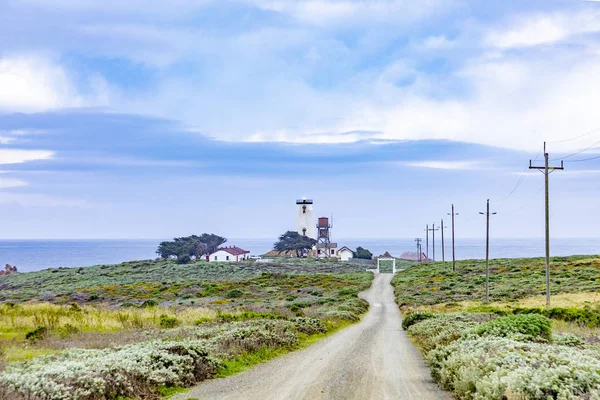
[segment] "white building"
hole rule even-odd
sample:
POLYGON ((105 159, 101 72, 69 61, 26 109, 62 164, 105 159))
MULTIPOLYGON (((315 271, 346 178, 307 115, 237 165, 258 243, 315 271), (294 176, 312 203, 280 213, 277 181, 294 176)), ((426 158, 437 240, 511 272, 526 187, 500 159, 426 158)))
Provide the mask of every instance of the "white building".
POLYGON ((346 246, 344 246, 338 250, 337 253, 338 258, 339 258, 343 261, 347 261, 352 258, 353 258, 353 251, 346 246))
POLYGON ((238 262, 243 261, 249 259, 250 252, 235 246, 229 246, 217 249, 217 251, 211 254, 210 254, 208 258, 210 262, 238 262))
POLYGON ((317 243, 313 248, 314 253, 315 251, 315 256, 319 258, 336 258, 337 256, 337 243, 331 242, 330 242, 327 247, 324 243, 317 243))
POLYGON ((316 239, 316 226, 314 221, 313 212, 313 200, 305 199, 301 199, 296 201, 297 208, 296 223, 296 231, 301 235, 316 239))

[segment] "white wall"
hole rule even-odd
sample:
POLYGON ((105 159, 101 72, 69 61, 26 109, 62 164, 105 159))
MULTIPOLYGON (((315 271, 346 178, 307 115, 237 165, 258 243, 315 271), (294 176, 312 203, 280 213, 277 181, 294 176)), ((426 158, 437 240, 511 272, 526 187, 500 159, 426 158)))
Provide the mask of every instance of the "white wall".
POLYGON ((314 219, 313 212, 313 205, 309 204, 304 205, 302 204, 297 204, 296 226, 296 230, 299 234, 303 235, 303 228, 306 228, 306 236, 311 238, 316 239, 316 223, 314 219), (303 212, 303 206, 307 206, 305 212, 303 212))
POLYGON ((237 256, 237 257, 223 250, 220 250, 210 255, 209 260, 211 262, 231 262, 242 261, 248 258, 249 254, 248 253, 237 256), (215 257, 217 258, 215 261, 215 257), (229 259, 226 258, 229 257, 229 259))
POLYGON ((342 261, 347 261, 351 258, 353 257, 353 252, 347 249, 345 249, 343 250, 338 252, 338 257, 340 257, 342 261))

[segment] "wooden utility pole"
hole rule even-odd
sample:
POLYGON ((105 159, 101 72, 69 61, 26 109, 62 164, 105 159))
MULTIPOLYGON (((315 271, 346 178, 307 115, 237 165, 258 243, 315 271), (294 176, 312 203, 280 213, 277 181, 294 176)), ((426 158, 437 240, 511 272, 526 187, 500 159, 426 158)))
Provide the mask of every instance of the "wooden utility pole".
POLYGON ((426 224, 426 230, 425 228, 426 234, 426 262, 430 261, 429 260, 429 237, 428 239, 429 229, 428 224, 426 224))
POLYGON ((439 230, 441 228, 435 228, 435 223, 433 223, 432 226, 433 227, 427 230, 432 231, 432 245, 433 249, 432 254, 432 261, 435 262, 435 231, 439 230))
POLYGON ((490 214, 489 199, 487 201, 487 209, 486 213, 482 212, 479 213, 486 216, 486 275, 485 298, 485 302, 488 303, 489 301, 489 235, 490 215, 496 215, 496 212, 490 214))
POLYGON ((452 216, 452 266, 452 270, 455 271, 455 215, 460 215, 457 213, 455 213, 454 206, 452 203, 452 212, 447 214, 452 216))
POLYGON ((444 226, 444 224, 443 219, 441 219, 441 228, 442 246, 442 259, 443 267, 445 267, 445 253, 444 236, 444 228, 448 228, 444 226))
POLYGON ((420 238, 415 238, 415 240, 417 248, 417 252, 418 256, 417 260, 420 264, 422 256, 421 247, 421 243, 422 239, 420 238))
POLYGON ((544 150, 545 166, 533 166, 531 159, 529 169, 535 169, 543 171, 545 178, 545 259, 546 281, 546 309, 550 309, 550 281, 549 276, 550 242, 549 235, 550 237, 549 218, 549 174, 555 170, 564 170, 563 160, 560 167, 549 167, 549 155, 546 151, 546 142, 544 142, 544 150))

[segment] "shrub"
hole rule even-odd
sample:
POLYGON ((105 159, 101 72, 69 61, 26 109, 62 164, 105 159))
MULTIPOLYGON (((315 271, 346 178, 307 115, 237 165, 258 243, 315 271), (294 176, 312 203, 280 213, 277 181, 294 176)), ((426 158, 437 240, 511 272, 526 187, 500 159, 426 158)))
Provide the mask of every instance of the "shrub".
POLYGON ((327 329, 325 325, 318 319, 314 318, 298 317, 292 320, 296 329, 298 332, 310 335, 318 333, 326 333, 327 329))
POLYGON ((100 297, 96 294, 92 294, 88 296, 88 301, 95 301, 100 299, 100 297))
POLYGON ((177 264, 187 264, 191 261, 191 257, 187 255, 177 256, 177 264))
POLYGON ((212 322, 214 321, 212 318, 208 317, 202 317, 193 322, 196 325, 200 325, 206 323, 212 322))
POLYGON ((89 400, 112 399, 121 397, 142 398, 158 398, 160 386, 179 386, 186 387, 213 376, 219 367, 219 363, 209 355, 204 342, 198 341, 167 342, 153 341, 124 346, 116 349, 90 350, 76 349, 68 350, 56 356, 38 357, 26 363, 10 366, 0 377, 0 398, 7 399, 84 399, 89 400))
POLYGON ((569 333, 562 333, 560 334, 552 334, 552 340, 554 344, 575 347, 583 346, 585 341, 576 335, 569 333))
POLYGON ((427 358, 431 368, 433 377, 445 388, 452 391, 456 398, 490 400, 523 399, 541 400, 552 399, 596 399, 600 390, 600 352, 540 343, 526 343, 498 337, 471 337, 466 339, 458 340, 446 346, 439 347, 431 352, 427 358))
POLYGON ((155 307, 159 304, 158 303, 156 300, 152 299, 147 299, 149 300, 145 300, 140 306, 140 308, 150 308, 155 307))
POLYGON ((367 300, 356 298, 351 298, 339 303, 333 304, 329 307, 323 308, 317 310, 317 314, 325 318, 334 318, 354 322, 360 320, 360 316, 366 312, 369 306, 367 300))
POLYGON ((514 315, 498 318, 480 326, 473 330, 473 333, 480 336, 487 336, 510 337, 526 341, 530 340, 537 341, 541 340, 550 341, 552 334, 550 321, 546 317, 535 314, 524 314, 519 315, 514 315))
POLYGON ((5 366, 5 362, 6 352, 3 346, 0 345, 0 372, 2 372, 4 370, 5 366))
POLYGON ((434 318, 430 318, 419 322, 408 328, 408 332, 411 336, 416 346, 426 354, 437 347, 446 345, 460 338, 466 333, 478 325, 480 320, 488 320, 494 316, 488 314, 458 313, 446 314, 438 315, 434 318))
POLYGON ((175 317, 169 316, 165 314, 161 314, 159 318, 159 326, 164 329, 169 329, 173 328, 177 326, 181 323, 181 321, 175 317))
POLYGON ((70 324, 65 324, 64 326, 59 328, 58 330, 61 337, 64 338, 70 336, 79 332, 78 328, 70 324))
POLYGON ((25 338, 30 341, 33 342, 44 339, 47 335, 47 328, 43 326, 39 326, 34 329, 26 333, 25 338))
POLYGON ((230 298, 230 299, 234 298, 238 298, 242 296, 245 293, 241 290, 237 289, 231 289, 233 290, 229 290, 225 295, 226 298, 230 298))
POLYGON ((254 320, 236 323, 233 328, 216 335, 211 335, 211 343, 217 351, 217 354, 229 357, 258 350, 262 348, 292 348, 297 346, 299 342, 294 330, 294 325, 292 322, 283 320, 254 320))
POLYGON ((415 312, 417 313, 412 313, 403 318, 402 322, 402 326, 403 330, 406 330, 411 326, 421 321, 423 321, 427 319, 435 317, 435 315, 431 313, 423 312, 415 312))

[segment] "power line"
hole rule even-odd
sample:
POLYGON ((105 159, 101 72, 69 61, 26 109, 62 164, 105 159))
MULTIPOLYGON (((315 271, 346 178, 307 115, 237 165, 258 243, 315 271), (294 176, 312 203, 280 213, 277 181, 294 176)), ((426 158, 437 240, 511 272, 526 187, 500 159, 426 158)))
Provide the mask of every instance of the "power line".
POLYGON ((589 135, 595 132, 600 130, 600 128, 597 128, 593 130, 578 136, 572 138, 556 141, 549 141, 546 143, 562 143, 575 140, 589 135))
POLYGON ((597 142, 593 144, 588 147, 576 152, 563 157, 561 157, 550 160, 548 161, 552 161, 563 160, 582 153, 600 144, 600 141, 597 142))
POLYGON ((600 155, 599 155, 597 156, 596 156, 584 159, 570 160, 567 162, 581 162, 588 161, 600 158, 600 155))
POLYGON ((544 189, 543 185, 528 201, 518 208, 514 210, 507 212, 506 215, 510 215, 517 212, 521 210, 531 203, 544 189))
MULTIPOLYGON (((496 209, 500 210, 505 204, 508 200, 515 192, 522 183, 526 177, 527 175, 525 174, 526 170, 527 172, 528 166, 526 166, 521 173, 519 178, 514 186, 510 192, 505 198, 501 200, 500 206, 496 209)), ((541 153, 541 150, 539 150, 534 159, 533 162, 537 161, 538 158, 541 153)))

